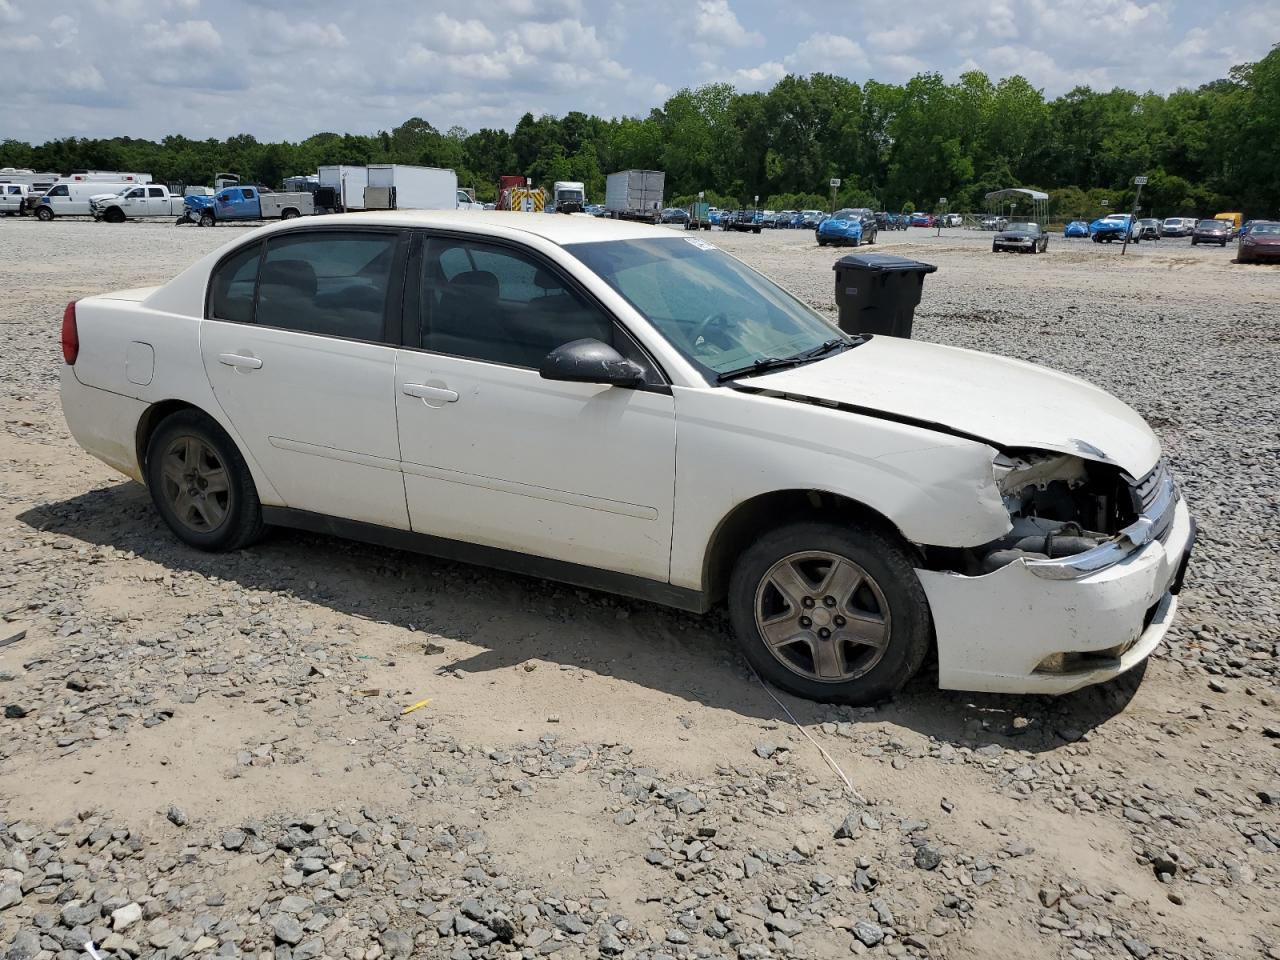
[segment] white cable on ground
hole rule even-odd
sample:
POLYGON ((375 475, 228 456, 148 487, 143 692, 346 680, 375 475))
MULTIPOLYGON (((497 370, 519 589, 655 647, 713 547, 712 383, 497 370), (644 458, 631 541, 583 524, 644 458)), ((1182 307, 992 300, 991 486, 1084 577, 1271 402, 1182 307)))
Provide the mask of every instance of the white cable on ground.
POLYGON ((848 791, 857 802, 866 805, 867 801, 853 785, 850 779, 826 749, 813 738, 806 729, 795 717, 786 705, 772 690, 756 671, 754 667, 748 664, 757 681, 810 743, 816 747, 828 765, 833 769, 845 786, 848 791))

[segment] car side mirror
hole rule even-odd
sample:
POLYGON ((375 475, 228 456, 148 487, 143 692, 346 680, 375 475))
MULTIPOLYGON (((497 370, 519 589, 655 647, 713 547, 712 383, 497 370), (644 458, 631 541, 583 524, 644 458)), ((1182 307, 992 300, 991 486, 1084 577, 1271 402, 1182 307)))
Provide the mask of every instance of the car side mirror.
POLYGON ((644 371, 638 364, 622 356, 611 346, 595 339, 588 338, 573 341, 562 345, 549 353, 540 364, 539 373, 542 378, 555 381, 592 383, 623 387, 636 387, 644 382, 644 371))

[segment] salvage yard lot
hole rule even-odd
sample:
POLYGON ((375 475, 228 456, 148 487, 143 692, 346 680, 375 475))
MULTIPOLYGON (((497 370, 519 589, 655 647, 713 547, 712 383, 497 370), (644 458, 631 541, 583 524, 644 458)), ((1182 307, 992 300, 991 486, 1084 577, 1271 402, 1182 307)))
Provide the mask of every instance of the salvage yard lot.
MULTIPOLYGON (((883 234, 874 247, 937 264, 916 317, 916 338, 1013 355, 1085 377, 1132 404, 1157 430, 1202 529, 1177 624, 1144 675, 1058 699, 939 693, 923 675, 893 704, 867 711, 781 699, 866 799, 853 796, 732 651, 724 622, 539 581, 311 535, 281 532, 247 553, 210 556, 182 547, 159 522, 145 491, 81 452, 68 435, 57 404, 58 320, 68 298, 161 282, 243 229, 0 221, 0 363, 5 431, 0 436, 0 615, 0 665, 0 953, 22 960, 94 942, 116 955, 275 954, 283 960, 425 956, 847 956, 852 952, 962 957, 1280 957, 1280 493, 1280 272, 1230 263, 1235 252, 1168 241, 1129 248, 1053 238, 1044 256, 991 255, 990 235, 957 230, 883 234)), ((820 309, 831 311, 835 252, 817 248, 810 231, 698 235, 738 255, 820 309)))

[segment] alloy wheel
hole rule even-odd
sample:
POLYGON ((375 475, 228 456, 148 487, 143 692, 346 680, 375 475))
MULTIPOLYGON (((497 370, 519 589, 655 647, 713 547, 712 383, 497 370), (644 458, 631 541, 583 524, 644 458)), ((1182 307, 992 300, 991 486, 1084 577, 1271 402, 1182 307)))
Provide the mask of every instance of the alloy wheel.
POLYGON ((164 451, 162 463, 162 492, 166 502, 179 522, 191 530, 206 533, 219 529, 231 509, 231 489, 227 470, 214 448, 199 437, 184 435, 175 438, 164 451))
POLYGON ((888 603, 879 585, 861 566, 840 555, 824 551, 807 551, 783 557, 767 571, 756 589, 754 610, 757 629, 771 655, 793 673, 821 683, 842 683, 863 676, 881 661, 891 638, 891 617, 888 603))

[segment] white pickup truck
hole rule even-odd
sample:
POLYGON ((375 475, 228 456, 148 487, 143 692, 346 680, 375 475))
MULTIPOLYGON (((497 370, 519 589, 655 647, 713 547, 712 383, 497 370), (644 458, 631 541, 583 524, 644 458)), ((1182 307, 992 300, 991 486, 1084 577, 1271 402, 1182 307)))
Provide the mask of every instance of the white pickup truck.
POLYGON ((118 224, 128 219, 160 217, 176 219, 184 214, 184 203, 182 195, 172 194, 167 187, 151 183, 129 187, 114 194, 93 196, 90 200, 90 208, 94 219, 118 224))
POLYGON ((26 184, 14 183, 0 183, 0 215, 7 216, 20 216, 26 213, 29 194, 29 189, 26 184))

